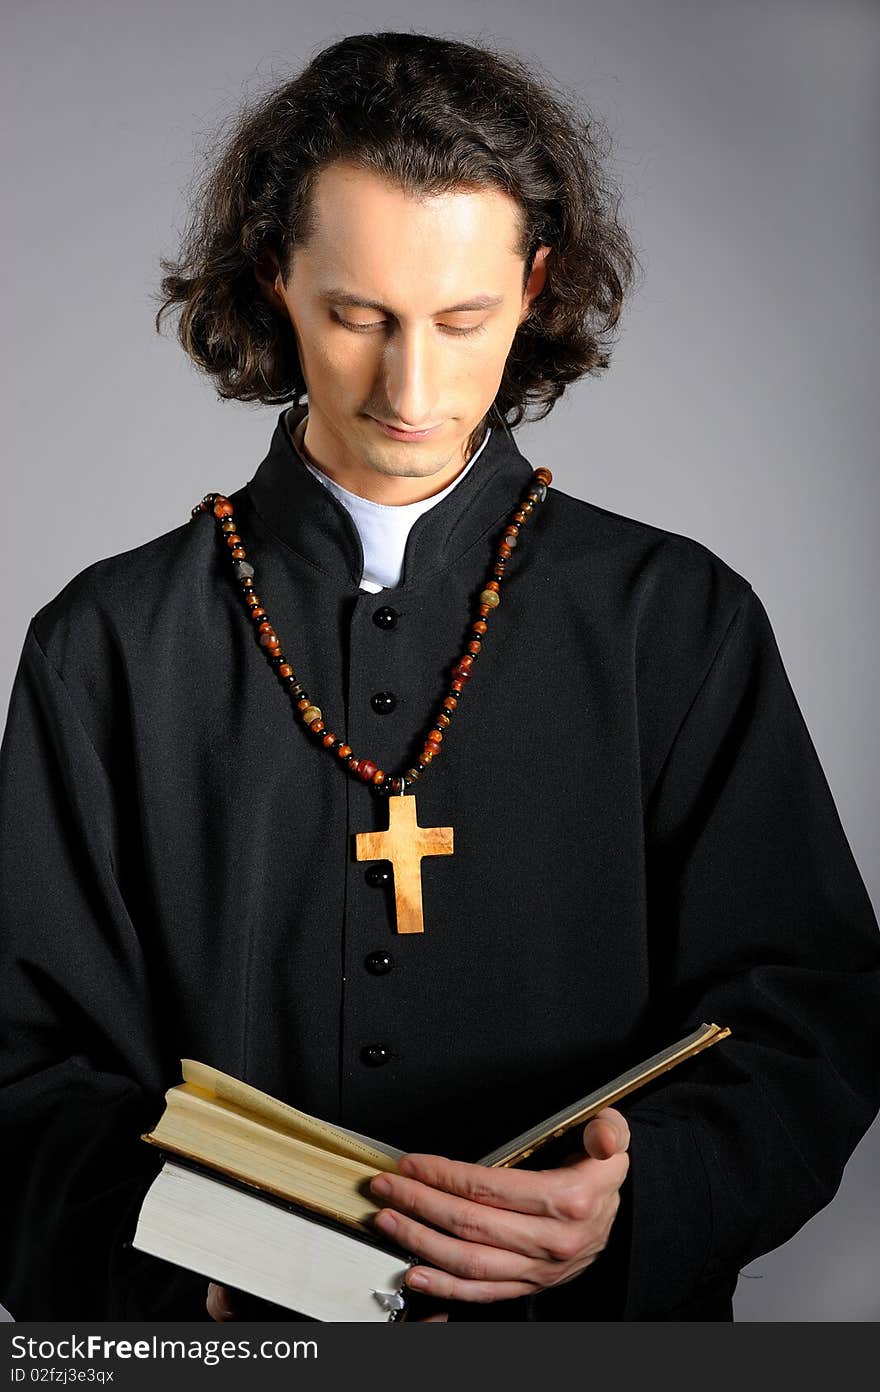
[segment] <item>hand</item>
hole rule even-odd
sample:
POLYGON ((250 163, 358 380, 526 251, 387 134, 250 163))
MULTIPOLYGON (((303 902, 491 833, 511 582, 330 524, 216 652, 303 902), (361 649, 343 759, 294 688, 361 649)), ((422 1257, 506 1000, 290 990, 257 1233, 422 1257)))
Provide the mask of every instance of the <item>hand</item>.
POLYGON ((232 1292, 228 1286, 209 1282, 206 1303, 207 1312, 214 1321, 225 1321, 237 1318, 232 1292))
POLYGON ((586 1124, 581 1137, 586 1156, 578 1152, 559 1168, 543 1170, 486 1167, 427 1154, 408 1154, 399 1161, 397 1174, 384 1172, 370 1181, 373 1197, 390 1205, 375 1216, 375 1225, 406 1250, 434 1265, 411 1267, 406 1284, 441 1299, 486 1303, 525 1295, 569 1281, 589 1266, 606 1246, 620 1202, 619 1190, 628 1174, 630 1133, 625 1117, 614 1108, 605 1108, 586 1124))

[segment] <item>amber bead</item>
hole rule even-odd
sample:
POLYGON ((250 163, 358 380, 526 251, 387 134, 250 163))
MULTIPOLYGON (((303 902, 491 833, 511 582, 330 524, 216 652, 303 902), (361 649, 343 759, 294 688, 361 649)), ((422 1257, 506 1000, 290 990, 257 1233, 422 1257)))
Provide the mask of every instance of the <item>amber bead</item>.
POLYGON ((319 707, 312 704, 308 704, 302 713, 302 719, 305 724, 309 725, 313 722, 322 719, 322 712, 319 707))
POLYGON ((496 581, 491 581, 486 583, 485 589, 489 591, 493 591, 498 592, 500 589, 500 584, 496 581))
POLYGON ((552 472, 547 468, 542 466, 534 471, 535 476, 538 480, 548 486, 552 481, 552 472))
POLYGON ((450 717, 445 714, 438 715, 436 723, 444 728, 448 727, 450 725, 451 721, 450 717))
POLYGON ((433 753, 430 749, 426 749, 421 752, 420 759, 420 763, 427 765, 433 760, 433 753))
POLYGON ((487 633, 488 626, 484 620, 477 620, 472 625, 472 630, 483 635, 486 631, 487 633))
POLYGON ((316 734, 321 733, 325 728, 324 722, 319 718, 309 722, 309 729, 316 734))
POLYGON ((444 698, 443 703, 444 707, 448 710, 455 710, 458 701, 454 698, 448 696, 444 698))
POLYGON ((351 747, 346 744, 342 744, 337 751, 338 756, 342 759, 347 759, 352 753, 351 747))
POLYGON ((381 769, 377 769, 372 776, 371 782, 377 786, 383 783, 386 777, 385 772, 381 769))
POLYGON ((244 559, 247 553, 243 547, 239 546, 236 546, 232 549, 231 554, 234 559, 244 559))
POLYGON ((234 510, 231 504, 227 499, 220 497, 215 502, 213 508, 214 515, 219 519, 225 517, 231 517, 234 510))
POLYGON ((230 548, 240 544, 242 544, 242 539, 235 530, 232 530, 226 534, 226 543, 230 548))
POLYGON ((505 558, 512 554, 511 549, 509 546, 502 543, 498 548, 499 554, 505 558))
POLYGON ((268 632, 264 632, 259 640, 261 645, 269 649, 280 647, 280 640, 276 634, 268 632))
POLYGON ((331 747, 335 742, 336 738, 335 734, 331 732, 328 732, 323 735, 322 744, 327 748, 331 747))
POLYGON ((496 590, 491 589, 487 587, 480 595, 481 605, 481 613, 483 608, 490 609, 497 607, 500 603, 500 599, 496 590))
POLYGON ((293 667, 288 663, 282 663, 278 669, 279 676, 286 677, 293 675, 293 667))

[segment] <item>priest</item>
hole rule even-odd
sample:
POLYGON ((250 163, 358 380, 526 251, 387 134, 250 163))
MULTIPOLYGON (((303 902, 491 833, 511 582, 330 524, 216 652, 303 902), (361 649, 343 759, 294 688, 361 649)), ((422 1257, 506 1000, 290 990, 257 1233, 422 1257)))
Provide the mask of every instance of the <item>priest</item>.
MULTIPOLYGON (((532 465, 511 429, 531 386, 551 401, 579 342, 583 372, 600 360, 596 338, 560 341, 578 228, 596 233, 593 256, 621 254, 620 238, 529 190, 521 141, 486 123, 523 121, 562 163, 558 108, 528 84, 502 109, 473 82, 488 55, 424 35, 374 35, 342 40, 240 128, 202 211, 200 255, 165 279, 186 347, 227 393, 283 400, 264 459, 243 483, 236 458, 214 459, 188 518, 141 546, 91 563, 29 618, 0 751, 3 1047, 0 1108, 4 1171, 0 1298, 16 1319, 222 1318, 248 1311, 228 1291, 130 1247, 139 1205, 161 1159, 138 1138, 155 1123, 184 1056, 207 1062, 303 1109, 408 1151, 382 1202, 382 1225, 419 1259, 408 1277, 439 1318, 493 1320, 729 1320, 739 1269, 785 1241, 834 1196, 847 1160, 879 1109, 880 933, 762 602, 747 579, 697 540, 593 506, 559 486, 578 460, 532 465), (517 1171, 487 1171, 478 1157, 706 1020, 732 1034, 517 1171), (328 85, 350 94, 313 169, 285 122, 316 120, 328 85), (506 181, 484 141, 463 164, 456 109, 508 160, 506 181), (278 171, 295 150, 302 202, 270 218, 265 200, 293 196, 278 171), (250 275, 235 279, 229 253, 232 216, 250 275)), ((589 196, 569 169, 568 198, 589 196)), ((511 90, 516 67, 491 70, 511 90)))

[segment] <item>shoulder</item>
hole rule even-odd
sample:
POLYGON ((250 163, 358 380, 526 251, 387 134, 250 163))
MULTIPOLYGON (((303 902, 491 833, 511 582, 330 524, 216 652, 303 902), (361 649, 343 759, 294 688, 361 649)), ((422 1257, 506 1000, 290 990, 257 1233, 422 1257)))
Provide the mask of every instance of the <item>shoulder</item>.
POLYGON ((29 627, 46 656, 62 676, 91 668, 95 673, 116 655, 134 651, 176 625, 202 592, 216 549, 215 529, 192 518, 134 547, 97 559, 76 572, 56 593, 33 614, 29 627))
POLYGON ((623 622, 635 632, 651 630, 679 643, 688 634, 696 641, 711 646, 713 636, 720 637, 753 590, 750 581, 726 558, 695 537, 606 509, 550 487, 545 505, 553 541, 552 551, 555 565, 571 593, 589 595, 612 610, 618 622, 623 622))

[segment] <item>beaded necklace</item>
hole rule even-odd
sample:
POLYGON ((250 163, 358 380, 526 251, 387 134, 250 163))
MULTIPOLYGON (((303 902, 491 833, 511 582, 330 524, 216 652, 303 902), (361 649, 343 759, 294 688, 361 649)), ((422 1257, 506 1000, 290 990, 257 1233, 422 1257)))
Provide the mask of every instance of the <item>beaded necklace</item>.
POLYGON ((209 493, 190 511, 193 519, 201 512, 212 514, 256 632, 256 637, 305 730, 352 775, 364 782, 378 795, 390 795, 388 830, 355 834, 357 861, 388 860, 393 866, 397 933, 423 933, 420 859, 424 856, 453 854, 453 827, 419 827, 414 795, 402 796, 421 778, 440 753, 466 684, 471 678, 488 631, 488 620, 501 603, 501 585, 509 559, 520 541, 521 531, 537 504, 545 501, 552 474, 544 467, 533 470, 533 479, 501 533, 488 579, 478 594, 477 612, 464 653, 453 663, 449 687, 425 736, 419 758, 402 774, 392 776, 368 758, 358 757, 344 740, 327 727, 323 712, 302 685, 281 648, 281 642, 254 587, 255 578, 229 498, 219 493, 209 493))

